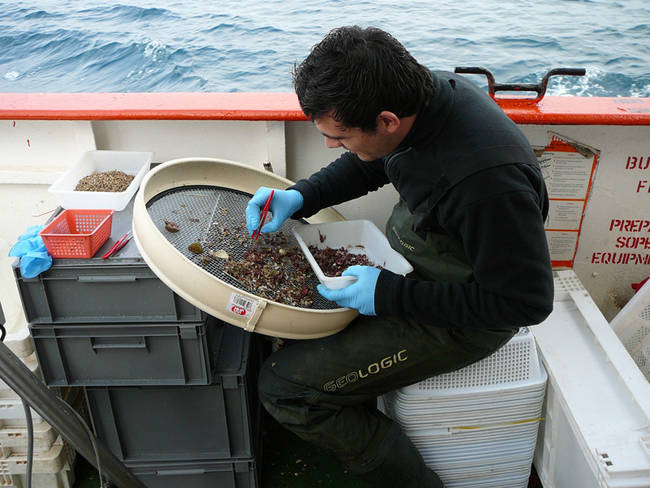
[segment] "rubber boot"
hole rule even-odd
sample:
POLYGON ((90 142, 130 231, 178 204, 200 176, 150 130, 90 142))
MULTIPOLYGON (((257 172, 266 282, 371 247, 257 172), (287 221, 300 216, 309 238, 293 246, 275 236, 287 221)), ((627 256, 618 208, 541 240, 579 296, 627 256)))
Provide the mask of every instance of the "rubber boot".
POLYGON ((401 430, 396 437, 391 440, 379 465, 370 471, 362 473, 358 472, 356 474, 369 483, 372 488, 443 488, 443 483, 434 471, 427 467, 420 453, 405 434, 401 430))

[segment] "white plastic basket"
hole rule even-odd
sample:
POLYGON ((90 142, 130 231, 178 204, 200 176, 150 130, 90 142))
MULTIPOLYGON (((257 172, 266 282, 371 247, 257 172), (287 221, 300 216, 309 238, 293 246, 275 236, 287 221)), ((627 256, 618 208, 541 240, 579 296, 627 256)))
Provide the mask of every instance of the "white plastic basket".
POLYGON ((646 378, 650 381, 650 281, 647 281, 636 293, 610 323, 612 328, 646 378))
MULTIPOLYGON (((50 450, 55 443, 63 443, 62 439, 52 426, 46 422, 33 423, 33 444, 35 452, 45 452, 50 450)), ((11 427, 2 425, 0 428, 0 447, 20 451, 26 450, 28 443, 28 431, 27 427, 11 427)))
MULTIPOLYGON (((75 481, 75 473, 74 468, 53 473, 33 473, 31 479, 31 484, 32 488, 73 488, 75 481)), ((24 488, 26 485, 26 474, 6 474, 0 474, 0 487, 9 487, 24 488)))
POLYGON ((443 455, 443 450, 448 453, 457 452, 463 454, 472 449, 479 448, 485 452, 490 452, 493 446, 497 444, 512 445, 535 445, 535 436, 538 424, 531 422, 512 425, 506 429, 502 426, 486 427, 482 429, 456 430, 450 428, 445 431, 441 429, 419 429, 408 434, 413 443, 419 448, 422 453, 435 451, 439 455, 443 455))
POLYGON ((546 374, 538 357, 534 338, 529 329, 524 327, 507 343, 491 355, 477 362, 459 370, 429 378, 401 389, 399 393, 412 396, 422 396, 436 400, 446 397, 453 397, 486 393, 490 394, 495 393, 504 394, 509 390, 518 390, 529 387, 535 391, 543 387, 546 380, 546 374))
POLYGON ((66 209, 110 209, 119 211, 125 208, 137 190, 152 161, 153 153, 149 152, 119 151, 102 151, 88 151, 54 183, 49 187, 49 192, 56 196, 61 206, 66 209), (116 170, 135 176, 127 188, 121 192, 108 192, 74 191, 81 178, 96 173, 106 172, 116 170))
MULTIPOLYGON (((33 473, 56 473, 65 470, 71 470, 77 453, 65 443, 56 441, 49 450, 42 452, 33 452, 33 473)), ((0 459, 0 474, 24 474, 26 469, 27 454, 26 451, 13 451, 6 457, 0 459)))
POLYGON ((456 411, 441 411, 435 407, 435 400, 432 400, 431 407, 427 411, 424 407, 416 413, 404 407, 404 401, 398 397, 389 397, 388 402, 392 403, 387 408, 398 421, 406 428, 412 429, 419 428, 424 429, 433 428, 441 426, 452 430, 465 428, 477 430, 489 426, 500 426, 517 425, 517 423, 538 420, 541 414, 543 399, 543 395, 540 398, 514 407, 505 407, 500 403, 493 402, 488 399, 476 401, 473 407, 460 408, 456 411))
POLYGON ((295 226, 292 231, 308 261, 321 283, 331 289, 339 289, 356 282, 356 277, 351 276, 339 277, 331 277, 325 275, 309 250, 309 246, 313 245, 320 249, 328 248, 337 249, 342 247, 352 254, 365 254, 371 262, 395 273, 405 275, 413 271, 411 264, 400 254, 393 249, 384 235, 370 220, 352 220, 348 221, 332 222, 322 224, 300 225, 295 226))

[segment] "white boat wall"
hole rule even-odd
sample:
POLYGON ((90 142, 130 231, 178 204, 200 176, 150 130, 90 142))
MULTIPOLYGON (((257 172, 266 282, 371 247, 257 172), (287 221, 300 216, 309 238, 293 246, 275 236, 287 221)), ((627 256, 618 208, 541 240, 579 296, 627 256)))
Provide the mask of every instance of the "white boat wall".
MULTIPOLYGON (((155 163, 186 157, 211 157, 237 161, 260 168, 268 161, 274 173, 295 180, 307 176, 337 156, 337 150, 327 149, 319 132, 303 117, 293 93, 254 93, 6 94, 0 94, 0 197, 3 209, 2 215, 0 292, 8 322, 22 314, 7 252, 16 239, 28 226, 43 223, 57 203, 47 188, 88 149, 153 151, 155 163)), ((504 110, 518 123, 539 154, 546 173, 551 197, 551 214, 546 226, 555 267, 572 268, 609 321, 633 295, 632 285, 650 275, 650 98, 599 98, 547 96, 538 102, 524 99, 496 98, 504 110)), ((362 218, 371 220, 382 229, 398 194, 388 187, 360 199, 336 207, 348 219, 362 218)))

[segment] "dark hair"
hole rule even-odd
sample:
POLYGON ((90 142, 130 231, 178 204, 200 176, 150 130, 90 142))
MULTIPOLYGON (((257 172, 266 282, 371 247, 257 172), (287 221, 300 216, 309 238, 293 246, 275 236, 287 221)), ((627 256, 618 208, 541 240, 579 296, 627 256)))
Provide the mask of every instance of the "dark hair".
POLYGON ((308 57, 293 69, 293 83, 302 109, 306 116, 316 119, 332 111, 333 118, 348 127, 357 127, 367 131, 376 130, 376 117, 383 110, 391 111, 400 117, 416 114, 420 108, 434 92, 433 80, 429 70, 417 62, 404 46, 388 33, 380 29, 371 27, 345 26, 330 31, 323 40, 313 47, 308 57))

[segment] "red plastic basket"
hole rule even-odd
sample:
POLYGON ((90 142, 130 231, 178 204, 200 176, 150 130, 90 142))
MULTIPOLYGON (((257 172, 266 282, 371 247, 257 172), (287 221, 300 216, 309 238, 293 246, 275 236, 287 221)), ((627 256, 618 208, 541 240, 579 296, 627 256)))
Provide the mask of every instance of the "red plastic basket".
POLYGON ((111 233, 113 210, 85 209, 66 209, 44 228, 39 233, 49 254, 54 258, 92 258, 97 251, 106 241, 111 233))

